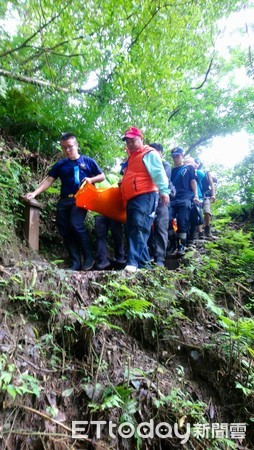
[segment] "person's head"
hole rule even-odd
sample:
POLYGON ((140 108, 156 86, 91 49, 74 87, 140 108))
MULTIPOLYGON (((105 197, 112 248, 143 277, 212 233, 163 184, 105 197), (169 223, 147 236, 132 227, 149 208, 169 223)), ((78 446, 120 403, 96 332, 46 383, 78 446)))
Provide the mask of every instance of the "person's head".
POLYGON ((171 150, 171 155, 173 159, 175 168, 176 167, 181 166, 183 163, 183 151, 180 147, 176 147, 171 150))
POLYGON ((65 156, 70 159, 73 160, 77 159, 79 157, 78 148, 78 143, 76 137, 73 133, 67 132, 66 133, 62 133, 60 140, 60 144, 62 149, 65 156))
POLYGON ((126 145, 129 153, 132 153, 137 150, 143 146, 143 137, 142 133, 138 128, 130 126, 125 132, 123 138, 122 136, 122 140, 126 142, 126 145))
POLYGON ((194 158, 192 156, 188 155, 187 154, 184 158, 183 163, 187 165, 190 165, 194 167, 194 169, 197 169, 198 167, 197 163, 196 163, 194 158))
POLYGON ((201 170, 203 168, 203 164, 200 160, 199 158, 195 158, 195 160, 194 160, 197 165, 197 169, 201 170))
POLYGON ((155 143, 157 142, 150 144, 149 145, 149 146, 155 149, 159 152, 160 156, 162 157, 163 150, 163 146, 159 143, 155 143))

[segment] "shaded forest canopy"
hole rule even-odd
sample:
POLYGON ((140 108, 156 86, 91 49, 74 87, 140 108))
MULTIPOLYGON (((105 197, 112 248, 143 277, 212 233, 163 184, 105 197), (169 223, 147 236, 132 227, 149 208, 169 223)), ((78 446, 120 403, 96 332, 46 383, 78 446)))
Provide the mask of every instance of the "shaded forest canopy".
POLYGON ((253 25, 250 21, 253 11, 251 1, 176 1, 165 3, 158 1, 143 1, 137 4, 131 0, 90 1, 86 4, 77 0, 73 2, 43 1, 38 5, 34 0, 27 0, 19 4, 11 0, 0 7, 0 126, 31 150, 50 155, 54 153, 61 132, 70 130, 77 135, 82 148, 105 164, 111 164, 113 158, 121 153, 120 138, 124 130, 130 125, 135 125, 142 129, 147 141, 161 141, 166 145, 179 145, 195 154, 215 136, 221 136, 241 130, 253 133, 253 50, 251 46, 253 25), (219 51, 218 43, 232 17, 238 22, 238 33, 228 43, 224 53, 219 51))

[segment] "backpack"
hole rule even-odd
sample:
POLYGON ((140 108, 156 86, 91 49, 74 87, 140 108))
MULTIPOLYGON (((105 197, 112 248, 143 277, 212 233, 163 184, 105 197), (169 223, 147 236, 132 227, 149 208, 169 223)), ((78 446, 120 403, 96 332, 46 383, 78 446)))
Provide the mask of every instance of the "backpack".
MULTIPOLYGON (((202 179, 201 184, 202 182, 202 192, 203 196, 205 193, 206 195, 210 193, 211 194, 211 187, 209 183, 208 174, 207 170, 206 172, 205 170, 205 175, 202 179)), ((207 195, 210 196, 211 196, 211 195, 207 195)))
POLYGON ((200 182, 200 180, 198 180, 199 184, 203 197, 211 197, 211 187, 209 181, 208 174, 209 172, 207 171, 203 171, 204 175, 200 182))
POLYGON ((191 208, 190 215, 189 219, 191 224, 197 226, 198 226, 204 223, 201 210, 200 209, 193 201, 191 208))

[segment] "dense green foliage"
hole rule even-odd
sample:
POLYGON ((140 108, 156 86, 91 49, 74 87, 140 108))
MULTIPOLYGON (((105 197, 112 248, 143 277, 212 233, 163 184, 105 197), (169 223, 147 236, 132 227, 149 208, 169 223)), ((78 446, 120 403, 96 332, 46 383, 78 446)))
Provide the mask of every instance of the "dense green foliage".
MULTIPOLYGON (((230 46, 230 58, 222 58, 217 43, 224 25, 219 19, 228 17, 231 13, 246 9, 246 22, 252 2, 236 0, 215 2, 203 0, 175 1, 163 3, 159 0, 143 0, 137 3, 132 0, 89 1, 85 3, 78 0, 66 2, 42 0, 39 4, 33 0, 25 0, 19 3, 14 0, 2 6, 0 12, 0 125, 32 150, 52 154, 60 132, 72 129, 78 136, 83 147, 102 162, 110 161, 119 151, 121 134, 128 125, 135 124, 145 130, 146 140, 162 140, 166 142, 180 143, 190 149, 194 149, 214 136, 230 133, 244 128, 251 132, 253 93, 249 83, 244 87, 239 82, 239 72, 251 78, 252 66, 251 50, 235 44, 230 46), (10 22, 11 17, 17 18, 14 22, 10 22)), ((240 36, 246 36, 251 29, 247 22, 240 29, 240 36)))

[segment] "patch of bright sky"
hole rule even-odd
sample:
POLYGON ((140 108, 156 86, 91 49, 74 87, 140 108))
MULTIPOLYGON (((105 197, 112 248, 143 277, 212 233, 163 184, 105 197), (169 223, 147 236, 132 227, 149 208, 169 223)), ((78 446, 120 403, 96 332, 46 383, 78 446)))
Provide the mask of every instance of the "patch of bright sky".
MULTIPOLYGON (((249 47, 254 40, 254 28, 253 24, 254 15, 253 10, 247 9, 240 12, 232 13, 227 20, 221 19, 220 26, 222 30, 216 44, 216 48, 218 55, 230 60, 231 56, 231 51, 233 47, 239 47, 247 52, 249 47), (246 29, 247 25, 248 33, 246 29)), ((250 152, 250 137, 247 132, 243 131, 223 137, 217 137, 212 140, 210 145, 205 147, 200 154, 200 158, 206 165, 217 164, 221 164, 228 168, 231 168, 243 160, 250 152)), ((235 83, 240 87, 254 86, 253 81, 247 74, 245 68, 239 68, 234 70, 234 78, 237 82, 235 83)), ((224 77, 220 82, 226 86, 228 82, 228 77, 224 77)))
MULTIPOLYGON (((215 48, 218 55, 229 62, 232 57, 232 49, 236 47, 246 52, 249 47, 251 47, 254 40, 254 23, 253 19, 254 15, 254 10, 244 9, 242 11, 233 13, 226 19, 222 18, 219 22, 220 33, 215 44, 215 48)), ((231 73, 231 79, 234 80, 239 87, 253 86, 253 80, 247 76, 246 68, 244 67, 233 69, 231 73)), ((219 83, 222 88, 228 86, 229 75, 222 77, 219 83)))
POLYGON ((18 11, 14 9, 12 5, 8 2, 7 4, 6 15, 5 13, 6 18, 1 20, 0 21, 0 26, 4 31, 9 33, 10 36, 14 36, 17 30, 17 29, 19 22, 19 16, 18 11))
POLYGON ((92 71, 88 76, 88 77, 85 83, 82 87, 84 89, 91 89, 95 87, 97 87, 98 83, 98 75, 96 71, 92 71))
POLYGON ((250 138, 247 132, 241 130, 241 132, 230 135, 223 137, 217 137, 213 139, 211 145, 205 148, 200 155, 200 158, 206 167, 215 164, 220 164, 228 168, 231 168, 243 160, 250 152, 250 138))
POLYGON ((242 11, 236 12, 231 13, 227 19, 223 18, 219 21, 220 34, 216 41, 215 46, 217 53, 225 59, 230 60, 231 56, 231 49, 235 46, 245 49, 249 47, 253 41, 254 34, 253 25, 253 21, 254 9, 243 9, 242 11))

